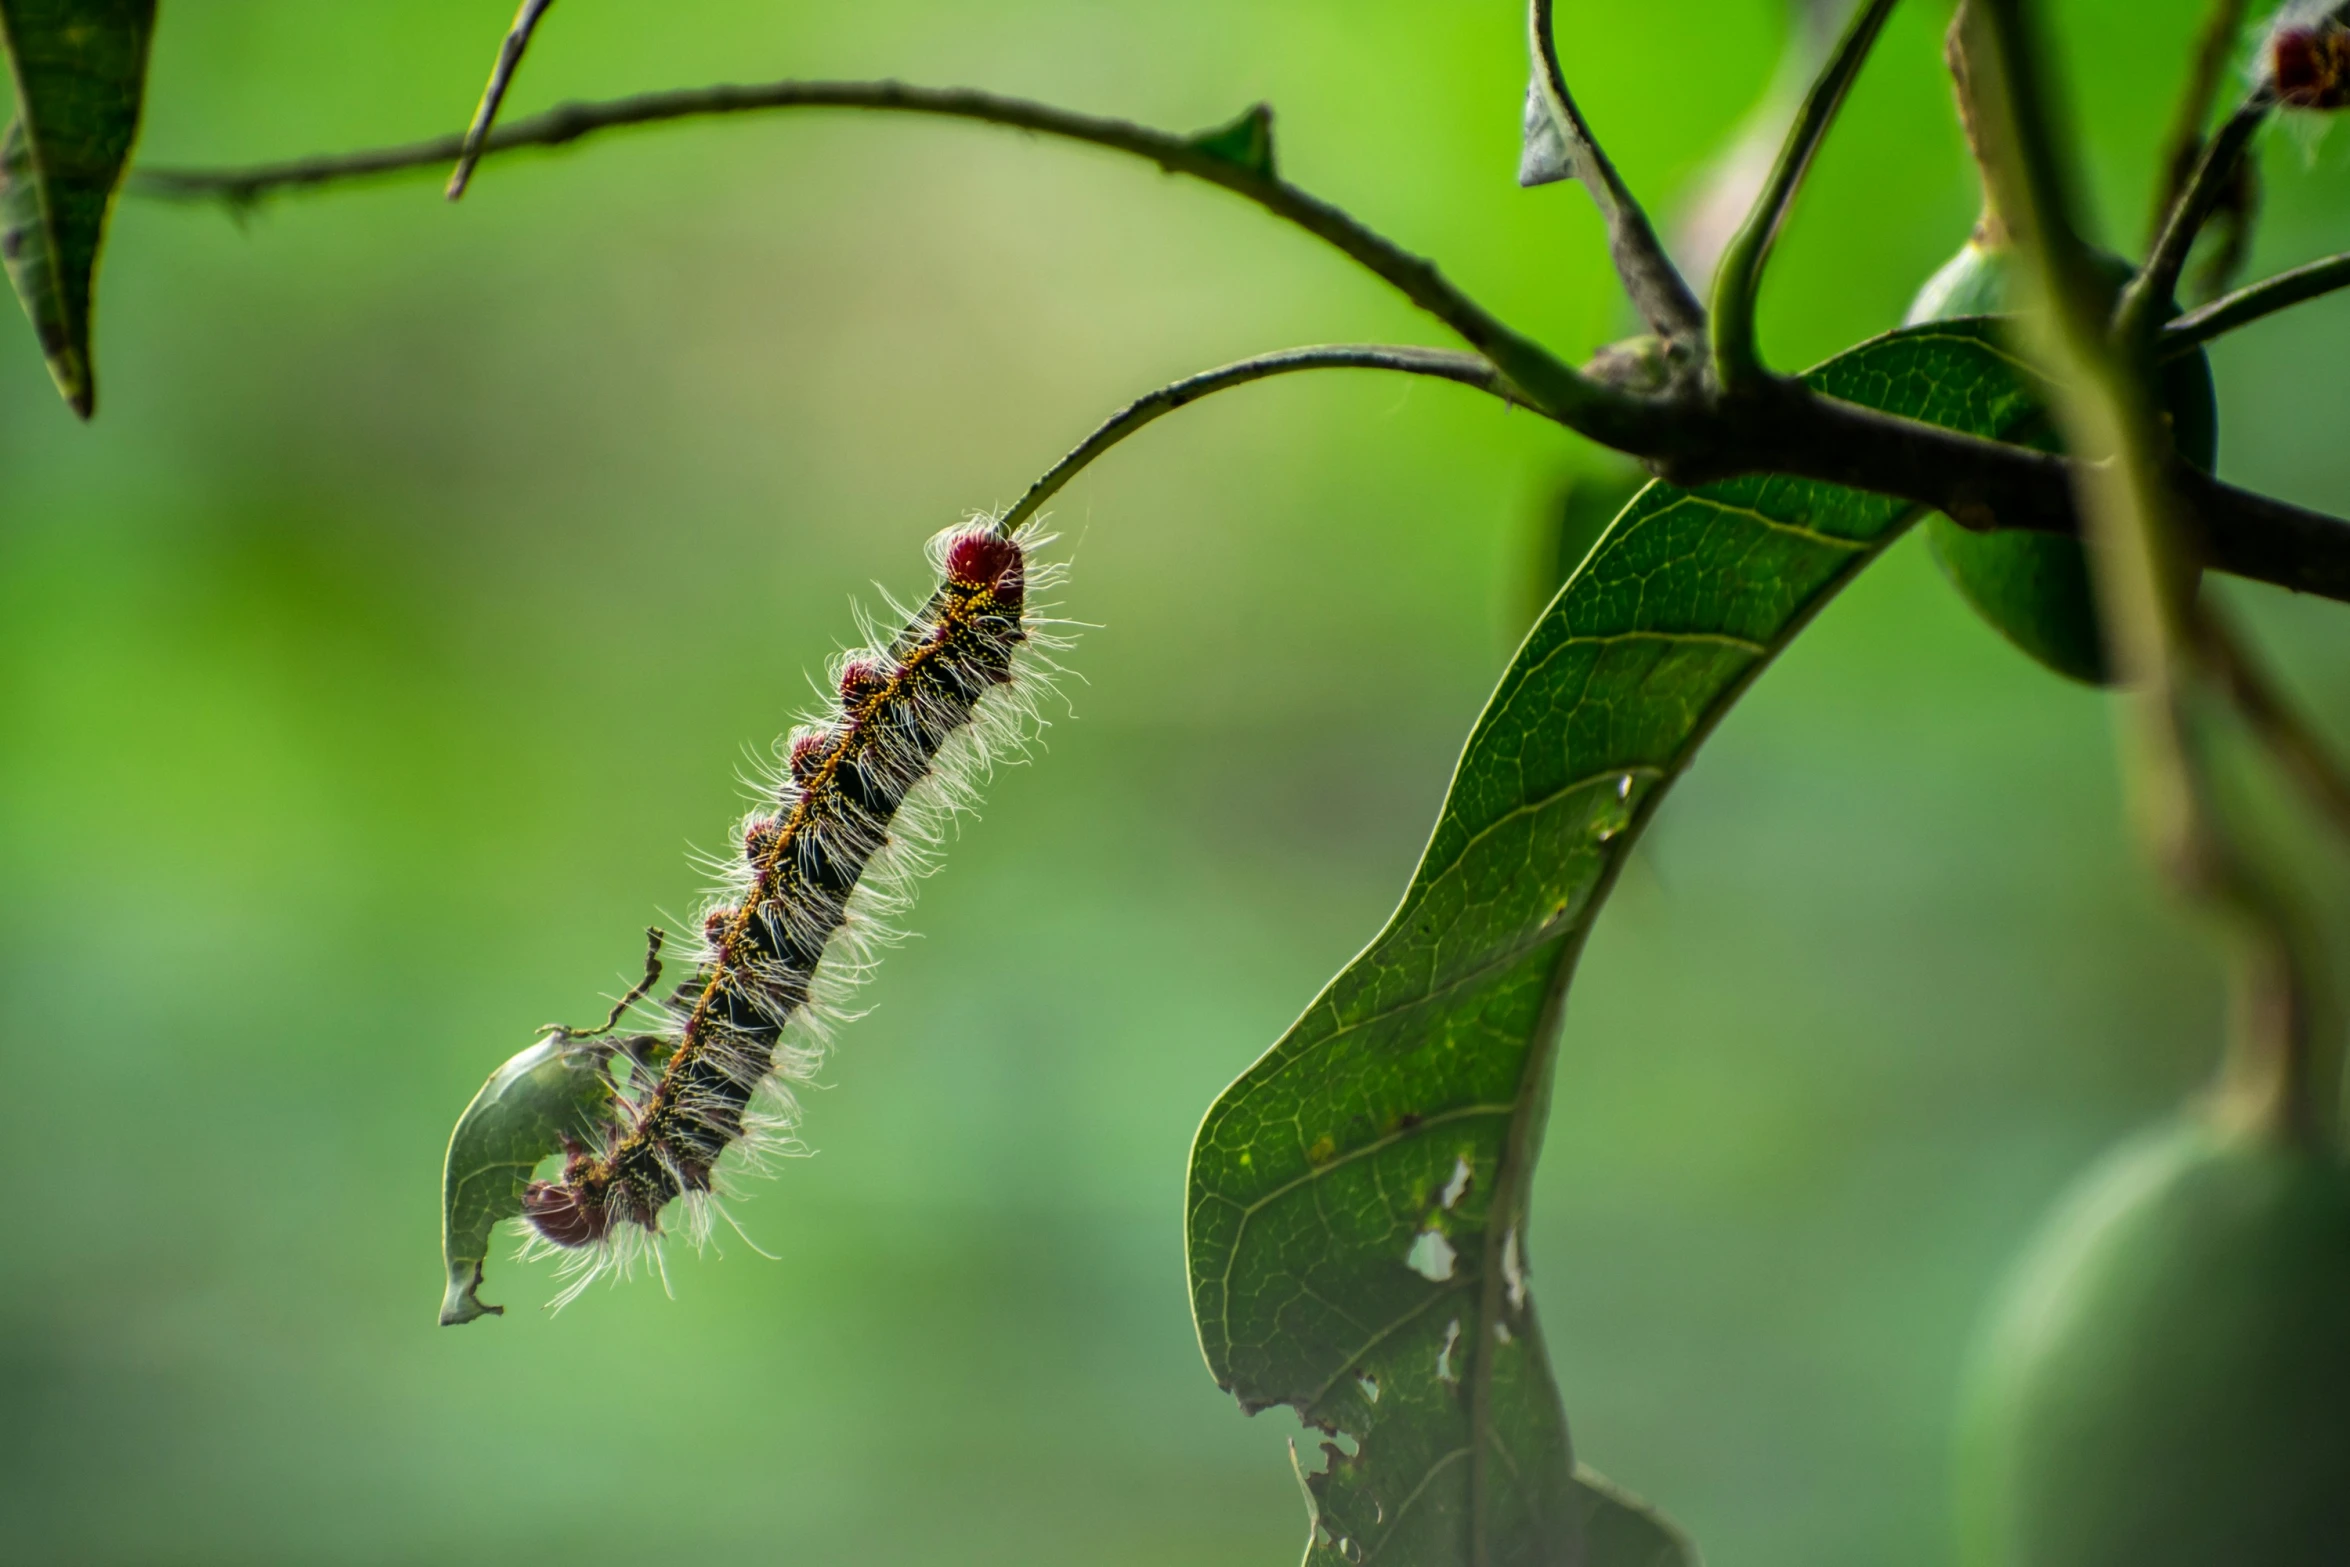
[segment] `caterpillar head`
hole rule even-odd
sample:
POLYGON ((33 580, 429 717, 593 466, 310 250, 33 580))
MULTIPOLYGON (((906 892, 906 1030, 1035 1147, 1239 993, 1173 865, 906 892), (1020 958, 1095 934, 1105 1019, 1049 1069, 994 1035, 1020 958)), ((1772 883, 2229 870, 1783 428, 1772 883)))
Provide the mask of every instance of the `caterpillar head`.
POLYGON ((571 1249, 585 1248, 603 1239, 610 1231, 612 1218, 608 1204, 584 1200, 579 1190, 571 1185, 536 1180, 527 1187, 523 1200, 524 1215, 537 1232, 555 1245, 571 1249))

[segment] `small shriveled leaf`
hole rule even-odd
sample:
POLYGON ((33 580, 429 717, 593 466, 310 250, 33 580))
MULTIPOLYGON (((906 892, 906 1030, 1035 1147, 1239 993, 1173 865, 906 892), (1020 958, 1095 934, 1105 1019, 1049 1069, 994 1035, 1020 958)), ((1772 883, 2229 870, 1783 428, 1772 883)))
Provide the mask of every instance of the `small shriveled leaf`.
MULTIPOLYGON (((1904 503, 1787 477, 1750 477, 1691 491, 1652 483, 1626 507, 1540 619, 1473 730, 1430 843, 1399 909, 1371 944, 1207 1113, 1193 1149, 1187 1208, 1188 1259, 1201 1346, 1218 1381, 1251 1410, 1282 1402, 1334 1437, 1307 1483, 1315 1512, 1307 1561, 1318 1567, 1375 1560, 1418 1567, 1652 1567, 1687 1554, 1672 1529, 1580 1481, 1530 1293, 1524 1235, 1527 1193, 1544 1125, 1566 986, 1583 941, 1636 834, 1716 721, 1813 614, 1912 519, 1904 503)), ((1826 394, 1981 435, 2000 435, 2030 415, 2027 383, 1981 322, 1908 329, 1854 348, 1806 377, 1826 394)))
POLYGON ((1516 178, 1521 187, 1530 188, 1575 179, 1578 171, 1566 134, 1550 108, 1538 78, 1529 81, 1523 112, 1521 160, 1516 178))
POLYGON ((1191 137, 1188 142, 1192 148, 1267 180, 1276 178, 1273 132, 1273 111, 1270 105, 1259 102, 1229 123, 1191 137))
POLYGON ((12 64, 18 111, 0 148, 0 252, 63 398, 84 419, 94 411, 95 395, 90 343, 96 267, 110 209, 139 124, 155 0, 0 0, 0 26, 12 64))
POLYGON ((522 1195, 536 1165, 564 1147, 566 1139, 586 1141, 602 1121, 613 1090, 603 1068, 612 1055, 611 1045, 551 1033, 500 1066, 470 1103, 451 1136, 444 1173, 444 1250, 448 1284, 439 1320, 444 1325, 457 1325, 504 1309, 478 1299, 483 1266, 497 1224, 522 1212, 522 1195))

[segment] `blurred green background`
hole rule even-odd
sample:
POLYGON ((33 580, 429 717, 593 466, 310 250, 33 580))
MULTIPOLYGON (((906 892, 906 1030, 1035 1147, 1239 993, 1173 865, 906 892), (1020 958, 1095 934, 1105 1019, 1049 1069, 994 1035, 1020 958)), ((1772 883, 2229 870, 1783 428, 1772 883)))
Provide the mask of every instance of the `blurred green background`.
MULTIPOLYGON (((872 581, 919 589, 918 541, 971 508, 1003 503, 1112 406, 1164 379, 1266 347, 1443 334, 1328 252, 1228 198, 1101 155, 977 127, 807 114, 664 130, 492 165, 457 210, 425 179, 278 203, 251 217, 126 200, 103 283, 98 423, 70 421, 20 325, 0 332, 0 1057, 17 1106, 0 1149, 12 1240, 0 1269, 0 1560, 31 1563, 1289 1563, 1304 1533, 1284 1411, 1246 1420, 1205 1375, 1188 1320, 1179 1234, 1184 1153, 1200 1112, 1377 926, 1410 870, 1460 740, 1519 633, 1542 521, 1592 450, 1459 389, 1333 374, 1240 391, 1158 427, 1095 469, 1060 502, 1082 675, 1038 765, 1001 774, 824 1075, 798 1161, 739 1208, 771 1263, 738 1244, 545 1317, 548 1272, 492 1262, 505 1320, 438 1329, 437 1178, 447 1127, 486 1072, 550 1018, 589 1019, 628 978, 647 919, 692 908, 687 846, 716 844, 739 804, 737 771, 776 734, 872 581)), ((1718 1567, 1942 1561, 1947 1408, 1971 1320, 1998 1267, 2066 1176, 2204 1072, 2220 1012, 2214 965, 2135 861, 2119 818, 2106 704, 2044 676, 1970 619, 1911 539, 1838 604, 1728 722, 1665 812, 1584 961, 1537 1196, 1534 1260, 1580 1450, 1689 1526, 1718 1567)), ((1195 4, 679 1, 557 7, 515 105, 724 79, 875 74, 986 85, 1186 128, 1275 102, 1284 166, 1575 356, 1626 328, 1586 201, 1513 186, 1524 43, 1513 0, 1208 0, 1195 4)), ((164 0, 143 158, 156 164, 265 158, 421 136, 462 122, 510 8, 503 0, 164 0)), ((1973 217, 1938 58, 1941 4, 1898 14, 1786 237, 1766 298, 1766 349, 1801 364, 1887 326, 1973 217)), ((1572 79, 1634 185, 1668 212, 1765 89, 1786 24, 1778 0, 1560 3, 1572 79)), ((2337 511, 2350 505, 2343 385, 2350 307, 2336 300, 2220 348, 2228 474, 2337 511)), ((2184 0, 2060 4, 2109 237, 2131 246, 2196 7, 2184 0)), ((2341 144, 2274 137, 2262 268, 2350 245, 2341 144)), ((2350 712, 2336 608, 2237 593, 2323 713, 2350 712)))

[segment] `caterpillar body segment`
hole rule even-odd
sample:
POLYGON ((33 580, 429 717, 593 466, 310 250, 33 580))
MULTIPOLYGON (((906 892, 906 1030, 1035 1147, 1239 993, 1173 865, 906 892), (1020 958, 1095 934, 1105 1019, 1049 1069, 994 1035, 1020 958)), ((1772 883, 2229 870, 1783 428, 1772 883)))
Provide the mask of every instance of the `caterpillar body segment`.
POLYGON ((1038 725, 1034 697, 1050 685, 1049 649, 1061 643, 1033 613, 1033 593, 1058 573, 1029 559, 1043 539, 1027 528, 1009 536, 982 519, 936 536, 929 551, 940 578, 929 598, 887 635, 837 661, 831 675, 838 702, 789 733, 760 807, 743 820, 702 923, 693 974, 655 1008, 654 1028, 615 1052, 613 1109, 596 1145, 568 1144, 560 1180, 530 1182, 521 1202, 534 1248, 560 1251, 573 1278, 559 1305, 601 1273, 657 1253, 664 1209, 683 1198, 689 1239, 704 1240, 717 1213, 720 1159, 732 1148, 750 1166, 789 1141, 796 1115, 787 1084, 811 1075, 844 1003, 935 857, 948 819, 970 806, 992 761, 1020 750, 1038 725))

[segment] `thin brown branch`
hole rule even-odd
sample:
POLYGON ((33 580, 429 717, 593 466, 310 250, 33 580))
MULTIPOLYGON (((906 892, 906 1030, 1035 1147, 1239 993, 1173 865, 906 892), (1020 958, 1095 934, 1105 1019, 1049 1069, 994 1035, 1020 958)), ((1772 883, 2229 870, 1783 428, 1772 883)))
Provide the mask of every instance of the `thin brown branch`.
POLYGON ((2207 222, 2206 232, 2217 235, 2195 272, 2195 296, 2206 300, 2229 288, 2248 259, 2263 198, 2259 160, 2247 157, 2239 160, 2207 222))
POLYGON ((2169 207, 2147 262, 2124 292, 2112 315, 2116 334, 2127 340, 2143 340, 2155 331, 2170 308, 2197 235, 2228 194, 2238 164, 2275 107, 2275 97, 2265 85, 2254 90, 2203 147, 2183 189, 2169 207))
MULTIPOLYGON (((1605 445, 1645 459, 1660 475, 1690 484, 1755 472, 1781 472, 1874 490, 1948 512, 1970 526, 2078 533, 2079 521, 2066 460, 1811 396, 1790 383, 1773 381, 1747 395, 1651 397, 1607 387, 1577 373, 1470 301, 1429 262, 1402 250, 1347 214, 1257 168, 1237 163, 1189 138, 982 93, 918 88, 896 83, 788 82, 657 94, 594 104, 571 104, 494 129, 484 155, 562 145, 617 127, 776 109, 817 107, 906 111, 984 121, 1107 147, 1228 189, 1326 241, 1387 281, 1467 340, 1524 405, 1605 445)), ((2350 601, 2350 524, 2190 475, 2178 479, 2207 540, 2207 564, 2291 589, 2350 601)), ((264 197, 447 164, 463 141, 453 135, 399 147, 226 170, 138 170, 132 188, 146 195, 250 205, 264 197)))
POLYGON ((1161 387, 1119 410, 1035 482, 996 522, 997 530, 1008 533, 1027 520, 1092 462, 1146 425, 1214 393, 1283 374, 1333 368, 1369 369, 1442 379, 1483 390, 1508 402, 1520 401, 1493 364, 1473 354, 1406 346, 1374 345, 1325 345, 1274 352, 1207 371, 1161 387))
POLYGON ((2256 282, 2173 319, 2164 328, 2158 340, 2160 356, 2166 359, 2189 351, 2195 346, 2280 311, 2350 286, 2350 252, 2318 260, 2256 282))
POLYGON ((544 1025, 540 1032, 566 1039, 581 1040, 598 1038, 613 1033, 628 1011, 658 984, 663 970, 660 956, 665 942, 665 932, 658 925, 646 928, 647 946, 642 977, 621 997, 617 999, 603 1023, 591 1029, 582 1029, 559 1023, 544 1025))
MULTIPOLYGON (((1493 362, 1541 411, 1607 444, 1637 449, 1667 440, 1671 416, 1663 406, 1584 378, 1532 340, 1515 332, 1458 289, 1432 263, 1389 242, 1344 211, 1278 178, 1264 165, 1236 160, 1200 139, 974 90, 925 88, 892 81, 784 81, 672 91, 593 103, 573 103, 497 128, 483 141, 483 156, 568 144, 611 129, 713 116, 807 108, 908 112, 976 121, 1073 140, 1147 159, 1163 169, 1223 187, 1327 242, 1395 287, 1493 362)), ((225 170, 139 170, 131 187, 142 194, 179 199, 217 199, 244 208, 271 194, 390 175, 447 162, 463 149, 463 136, 446 136, 396 147, 225 170)))
POLYGON ((2195 53, 2165 140, 2153 229, 2147 238, 2150 249, 2158 242, 2164 221, 2186 189, 2205 142, 2205 132, 2235 39, 2243 24, 2247 0, 2214 0, 2198 36, 2195 53))
POLYGON ((1755 317, 1763 268, 1817 149, 1825 138, 1897 0, 1868 0, 1854 16, 1805 98, 1787 134, 1770 176, 1747 218, 1721 259, 1714 286, 1713 358, 1716 375, 1725 386, 1745 386, 1766 375, 1757 347, 1755 317))
POLYGON ((1611 260, 1635 306, 1653 332, 1692 356, 1700 354, 1705 340, 1707 313, 1660 242, 1646 213, 1595 139, 1569 91, 1556 49, 1551 0, 1529 0, 1529 35, 1535 85, 1566 144, 1576 177, 1586 186, 1599 208, 1608 231, 1611 260))
POLYGON ((2247 645, 2240 631, 2228 622, 2214 604, 2203 603, 2197 625, 2205 664, 2251 729, 2312 806, 2324 815, 2337 832, 2350 839, 2350 780, 2327 744, 2314 733, 2247 645))

